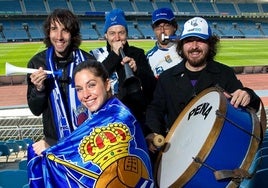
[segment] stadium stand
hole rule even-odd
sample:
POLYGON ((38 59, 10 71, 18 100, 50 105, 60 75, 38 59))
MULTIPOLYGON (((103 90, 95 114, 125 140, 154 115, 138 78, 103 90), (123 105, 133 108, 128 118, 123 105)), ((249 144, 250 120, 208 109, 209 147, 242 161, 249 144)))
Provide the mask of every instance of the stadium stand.
POLYGON ((142 12, 148 12, 146 13, 151 12, 151 14, 154 10, 154 8, 151 2, 152 1, 140 0, 135 0, 136 8, 137 6, 137 11, 142 12))
POLYGON ((137 11, 133 8, 132 3, 131 1, 114 0, 115 7, 117 8, 121 8, 126 12, 134 12, 137 11))
POLYGON ((235 8, 233 4, 234 3, 227 2, 223 2, 221 3, 217 3, 216 5, 221 16, 222 15, 231 15, 229 16, 237 15, 236 9, 235 8))
POLYGON ((0 3, 0 13, 3 14, 12 14, 10 15, 15 14, 15 15, 18 14, 22 14, 22 10, 21 8, 20 1, 12 0, 1 0, 0 3))
POLYGON ((204 2, 196 2, 195 4, 198 11, 198 13, 202 15, 203 14, 209 15, 209 14, 213 15, 217 13, 216 12, 214 9, 213 4, 208 3, 204 2))
POLYGON ((47 3, 47 7, 49 8, 49 12, 53 12, 51 11, 57 8, 62 8, 69 9, 68 4, 67 6, 68 1, 64 0, 47 0, 43 2, 46 3, 47 3))
POLYGON ((39 41, 43 39, 42 26, 43 21, 50 11, 56 8, 68 8, 79 16, 81 20, 81 32, 83 40, 92 40, 104 38, 102 30, 104 22, 105 13, 114 8, 120 8, 124 10, 130 26, 129 31, 129 38, 150 38, 155 37, 150 26, 151 22, 151 13, 156 9, 160 7, 167 7, 171 8, 176 16, 181 28, 184 21, 190 17, 199 15, 205 17, 210 23, 213 29, 213 32, 223 38, 266 38, 268 34, 267 16, 268 8, 268 3, 255 1, 213 1, 207 0, 197 1, 175 0, 86 0, 34 0, 36 1, 26 0, 21 1, 15 0, 0 0, 0 42, 35 41, 39 41), (23 27, 24 23, 27 27, 23 27))
POLYGON ((171 9, 172 10, 174 11, 172 12, 177 12, 178 10, 175 4, 174 4, 168 0, 164 0, 166 1, 155 1, 155 4, 157 8, 166 7, 171 9))
POLYGON ((262 6, 263 13, 268 13, 268 3, 265 3, 261 4, 262 6))
POLYGON ((93 11, 108 12, 114 8, 114 6, 112 6, 112 4, 115 5, 111 2, 113 1, 101 0, 96 0, 92 1, 92 7, 94 4, 94 9, 92 9, 93 11))
POLYGON ((47 11, 44 3, 43 0, 37 0, 33 1, 31 0, 24 0, 24 5, 26 13, 26 14, 33 15, 47 15, 47 11))
POLYGON ((194 8, 192 3, 189 1, 187 2, 176 2, 176 5, 179 12, 179 15, 195 15, 197 13, 194 8))
POLYGON ((75 2, 71 1, 71 5, 73 8, 74 13, 79 14, 83 14, 88 11, 91 11, 90 2, 86 0, 76 0, 75 2))

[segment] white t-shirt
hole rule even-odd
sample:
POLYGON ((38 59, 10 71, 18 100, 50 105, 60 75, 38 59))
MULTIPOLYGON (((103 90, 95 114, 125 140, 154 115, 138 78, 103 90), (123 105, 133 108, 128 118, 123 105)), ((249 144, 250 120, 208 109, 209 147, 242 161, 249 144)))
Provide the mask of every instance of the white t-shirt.
POLYGON ((181 62, 182 58, 178 55, 177 50, 176 52, 177 44, 175 43, 169 43, 170 46, 167 48, 161 48, 156 44, 152 49, 148 51, 146 55, 149 63, 153 72, 156 78, 157 77, 158 78, 161 73, 166 70, 176 65, 181 62))

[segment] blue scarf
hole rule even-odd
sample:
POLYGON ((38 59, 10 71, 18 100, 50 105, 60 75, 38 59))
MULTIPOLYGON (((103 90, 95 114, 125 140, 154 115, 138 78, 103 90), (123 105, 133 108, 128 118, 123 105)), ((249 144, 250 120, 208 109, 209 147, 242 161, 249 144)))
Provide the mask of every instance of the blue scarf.
MULTIPOLYGON (((68 100, 69 112, 66 111, 60 91, 57 76, 58 75, 52 74, 54 82, 53 88, 50 94, 50 100, 54 114, 53 115, 54 122, 59 140, 69 135, 72 130, 76 129, 79 124, 84 120, 87 112, 83 107, 78 99, 75 89, 73 80, 69 83, 68 90, 68 95, 69 99, 68 100), (69 123, 67 116, 71 117, 71 126, 69 123)), ((77 50, 72 52, 73 54, 73 62, 70 63, 67 68, 67 73, 70 78, 72 78, 74 67, 80 63, 85 60, 85 58, 82 53, 78 48, 77 50)), ((47 49, 46 60, 47 64, 47 68, 53 72, 57 71, 56 70, 55 63, 53 60, 54 50, 53 46, 47 49)))
POLYGON ((147 149, 147 146, 141 130, 140 125, 126 107, 116 98, 111 98, 105 103, 101 109, 96 112, 80 126, 67 137, 55 145, 49 148, 42 153, 43 156, 34 156, 32 150, 29 150, 28 169, 30 184, 30 188, 49 188, 62 187, 67 188, 86 187, 90 188, 94 187, 99 188, 103 188, 107 186, 116 187, 138 187, 153 188, 154 186, 150 160, 147 149))

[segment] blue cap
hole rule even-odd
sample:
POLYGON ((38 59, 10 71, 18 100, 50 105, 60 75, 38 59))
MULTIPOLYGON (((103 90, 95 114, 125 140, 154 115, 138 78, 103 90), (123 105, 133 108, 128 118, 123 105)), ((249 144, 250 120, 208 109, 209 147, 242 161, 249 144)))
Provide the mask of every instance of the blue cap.
POLYGON ((125 27, 127 31, 127 23, 125 17, 125 15, 122 9, 114 9, 109 13, 107 14, 105 18, 104 33, 106 33, 109 28, 110 27, 116 25, 121 25, 125 27))
POLYGON ((152 15, 152 24, 154 24, 158 21, 160 20, 171 21, 174 19, 175 19, 175 17, 171 9, 167 8, 160 8, 156 10, 155 10, 152 15))
POLYGON ((184 39, 188 37, 197 37, 206 40, 212 35, 211 29, 208 24, 206 20, 203 18, 199 17, 195 17, 185 22, 180 38, 180 40, 184 39))

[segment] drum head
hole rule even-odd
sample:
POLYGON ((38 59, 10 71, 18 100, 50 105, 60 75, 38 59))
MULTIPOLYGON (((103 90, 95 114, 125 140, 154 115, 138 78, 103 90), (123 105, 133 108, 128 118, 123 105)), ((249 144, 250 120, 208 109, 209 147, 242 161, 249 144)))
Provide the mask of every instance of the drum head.
POLYGON ((198 164, 193 162, 193 158, 199 158, 203 159, 210 151, 210 149, 214 144, 221 130, 222 120, 217 118, 216 111, 220 109, 222 113, 226 111, 226 106, 224 102, 226 99, 223 94, 215 89, 211 88, 202 92, 188 104, 176 120, 166 138, 166 145, 162 152, 161 151, 158 157, 157 168, 157 179, 159 187, 169 187, 173 185, 182 185, 190 179, 200 166, 198 164), (217 121, 217 127, 215 127, 217 121))

